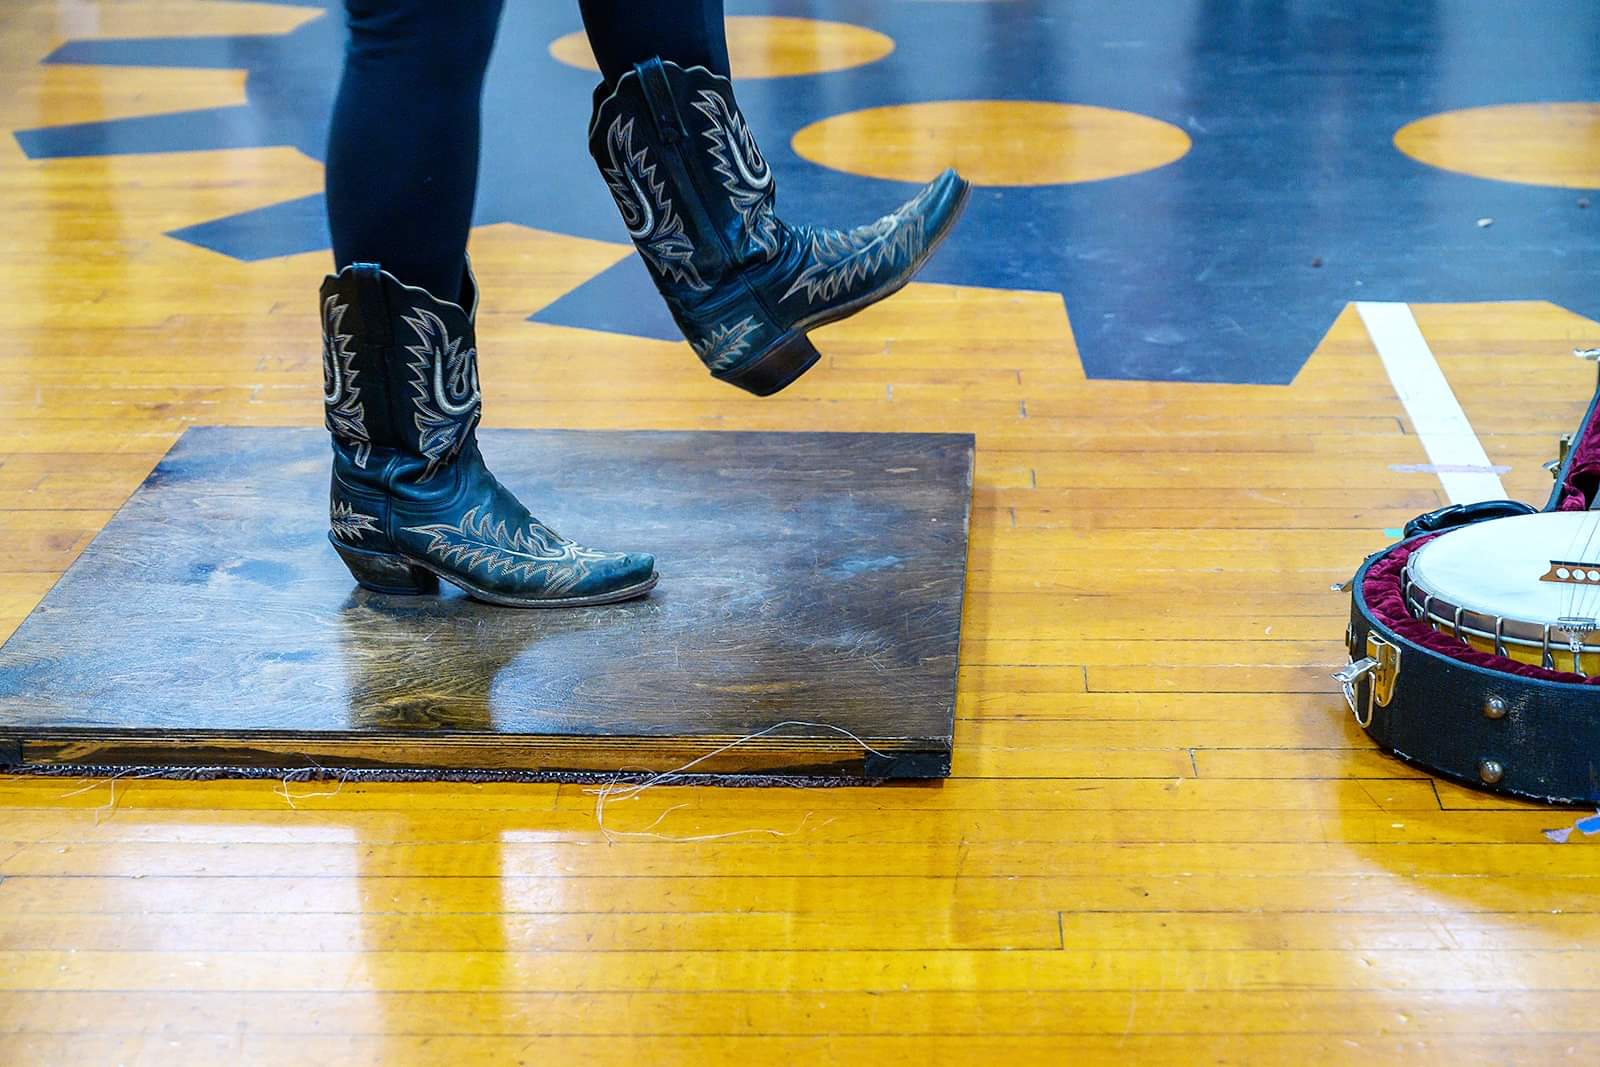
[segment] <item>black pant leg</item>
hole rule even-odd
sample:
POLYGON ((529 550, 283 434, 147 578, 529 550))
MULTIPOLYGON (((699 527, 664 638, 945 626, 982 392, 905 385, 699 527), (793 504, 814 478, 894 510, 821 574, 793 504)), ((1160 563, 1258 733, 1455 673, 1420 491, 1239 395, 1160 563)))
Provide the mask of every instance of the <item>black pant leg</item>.
POLYGON ((337 268, 353 262, 377 262, 406 284, 423 287, 441 299, 456 301, 464 267, 478 174, 483 79, 499 23, 504 0, 345 0, 350 35, 331 125, 326 171, 327 207, 337 268))
POLYGON ((724 77, 730 76, 724 25, 724 0, 579 0, 585 28, 603 76, 611 84, 639 62, 656 56, 684 67, 702 66, 724 77))

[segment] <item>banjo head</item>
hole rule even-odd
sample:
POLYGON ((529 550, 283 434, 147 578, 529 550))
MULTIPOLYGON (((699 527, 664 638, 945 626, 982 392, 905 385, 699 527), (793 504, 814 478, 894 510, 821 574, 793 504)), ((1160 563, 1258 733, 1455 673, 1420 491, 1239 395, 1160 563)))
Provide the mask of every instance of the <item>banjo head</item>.
POLYGON ((1447 532, 1413 553, 1406 565, 1404 596, 1412 613, 1477 648, 1527 662, 1587 674, 1600 666, 1600 512, 1549 512, 1487 521, 1447 532), (1575 658, 1571 645, 1575 637, 1583 653, 1575 658))

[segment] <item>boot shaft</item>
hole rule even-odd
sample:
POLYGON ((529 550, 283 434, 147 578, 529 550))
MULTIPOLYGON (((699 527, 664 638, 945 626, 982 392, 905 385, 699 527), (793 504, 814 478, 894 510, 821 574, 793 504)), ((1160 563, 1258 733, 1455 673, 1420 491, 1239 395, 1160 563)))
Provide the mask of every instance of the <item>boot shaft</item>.
POLYGON ((324 280, 320 293, 322 321, 325 421, 341 458, 360 472, 375 466, 375 453, 387 464, 394 456, 410 462, 400 464, 414 481, 425 482, 454 460, 472 437, 481 413, 474 325, 476 286, 469 269, 464 283, 465 307, 438 299, 420 288, 407 286, 374 264, 353 264, 324 280))
POLYGON ((638 65, 619 80, 613 92, 597 102, 590 130, 590 150, 614 197, 630 235, 663 288, 681 292, 685 301, 710 291, 726 273, 769 260, 779 253, 782 234, 775 210, 774 178, 734 98, 731 82, 701 67, 685 68, 653 58, 638 65))

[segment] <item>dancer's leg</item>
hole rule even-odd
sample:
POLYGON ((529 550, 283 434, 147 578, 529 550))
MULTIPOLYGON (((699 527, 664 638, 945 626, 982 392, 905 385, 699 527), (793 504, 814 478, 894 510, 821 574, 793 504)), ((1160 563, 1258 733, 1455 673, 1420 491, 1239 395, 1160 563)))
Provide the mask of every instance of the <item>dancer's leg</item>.
POLYGON ((482 85, 504 0, 346 0, 350 36, 331 126, 326 172, 328 214, 337 268, 356 262, 375 262, 400 279, 452 302, 459 297, 478 171, 482 85))
POLYGON ((729 77, 729 61, 725 35, 723 0, 579 0, 587 36, 607 84, 613 84, 635 64, 656 56, 686 68, 702 66, 723 77, 729 77))

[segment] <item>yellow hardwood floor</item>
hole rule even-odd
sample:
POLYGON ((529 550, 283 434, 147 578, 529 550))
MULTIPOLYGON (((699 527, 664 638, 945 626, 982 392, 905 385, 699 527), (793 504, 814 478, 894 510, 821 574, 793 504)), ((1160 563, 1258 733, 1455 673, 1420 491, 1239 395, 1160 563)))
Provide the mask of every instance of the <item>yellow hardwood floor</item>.
MULTIPOLYGON (((595 795, 583 787, 0 779, 0 1063, 840 1063, 1541 1063, 1600 1061, 1600 851, 1543 837, 1574 817, 1437 782, 1373 750, 1327 676, 1341 662, 1346 598, 1328 591, 1409 517, 1442 502, 1436 477, 1392 467, 1427 461, 1354 310, 1340 316, 1292 387, 1086 381, 1060 297, 922 284, 818 338, 826 363, 779 397, 759 401, 707 380, 686 346, 527 323, 531 312, 631 251, 506 224, 475 232, 487 422, 497 426, 973 431, 980 446, 953 778, 940 785, 831 790, 655 788, 595 819, 595 795)), ((30 162, 8 136, 0 146, 0 636, 11 632, 188 424, 319 425, 316 291, 324 253, 245 264, 163 236, 170 229, 316 191, 321 167, 287 147, 30 162)), ((1594 376, 1567 353, 1600 327, 1547 304, 1416 306, 1422 329, 1513 495, 1542 501, 1557 435, 1577 424, 1594 376)), ((167 111, 243 98, 238 72, 36 65, 90 11, 96 34, 210 33, 296 22, 303 10, 176 1, 156 4, 13 3, 0 27, 0 129, 167 111)))

